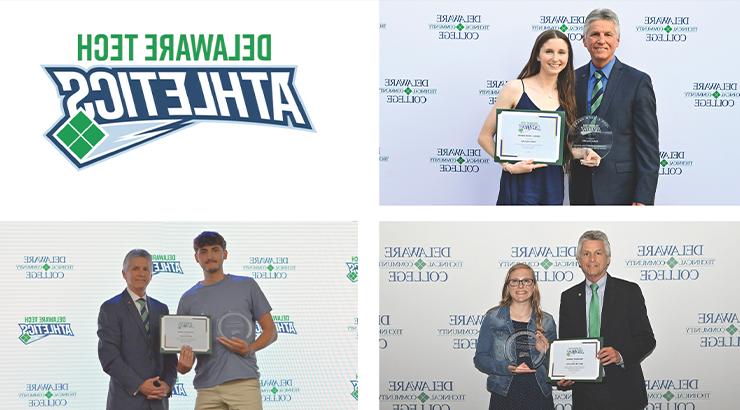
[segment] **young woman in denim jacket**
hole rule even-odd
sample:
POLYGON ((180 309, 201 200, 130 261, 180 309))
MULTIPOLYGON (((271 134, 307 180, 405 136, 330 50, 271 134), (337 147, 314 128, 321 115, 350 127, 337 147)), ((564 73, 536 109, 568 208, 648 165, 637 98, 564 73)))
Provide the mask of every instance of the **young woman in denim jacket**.
POLYGON ((549 341, 556 339, 556 326, 552 316, 540 309, 540 293, 532 269, 529 265, 520 263, 509 268, 502 290, 502 299, 498 305, 487 312, 481 326, 474 360, 475 368, 488 375, 487 388, 491 393, 489 409, 553 409, 552 388, 547 382, 547 359, 534 369, 532 359, 549 350, 549 341), (536 334, 534 345, 518 344, 515 364, 507 359, 506 350, 508 337, 519 330, 529 330, 536 334))

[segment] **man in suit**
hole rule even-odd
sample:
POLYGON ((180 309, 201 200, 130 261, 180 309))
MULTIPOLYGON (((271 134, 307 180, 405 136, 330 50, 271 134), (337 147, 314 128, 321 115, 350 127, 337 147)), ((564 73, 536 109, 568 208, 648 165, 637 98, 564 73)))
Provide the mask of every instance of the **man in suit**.
POLYGON ((638 284, 614 277, 607 273, 611 255, 610 245, 606 234, 600 231, 587 231, 578 239, 577 258, 586 280, 564 291, 561 296, 559 319, 560 338, 602 337, 603 343, 597 356, 604 368, 605 374, 601 383, 582 383, 565 380, 558 381, 558 386, 563 389, 573 388, 573 409, 616 410, 643 409, 648 403, 644 378, 640 363, 655 348, 656 343, 648 317, 644 299, 638 284))
POLYGON ((176 379, 177 356, 173 354, 160 354, 159 350, 160 316, 168 314, 168 307, 145 293, 152 276, 152 256, 144 249, 133 249, 124 258, 122 273, 128 287, 121 293, 104 302, 100 308, 98 323, 98 356, 103 369, 110 377, 106 410, 168 410, 168 398, 176 379))
POLYGON ((583 42, 591 57, 591 61, 576 71, 576 99, 578 116, 595 115, 606 121, 610 126, 613 134, 613 145, 609 154, 602 159, 593 161, 577 160, 572 161, 569 185, 570 189, 570 204, 578 205, 653 205, 657 185, 660 157, 655 95, 649 75, 624 64, 613 55, 620 43, 618 16, 609 9, 595 9, 585 18, 583 42))

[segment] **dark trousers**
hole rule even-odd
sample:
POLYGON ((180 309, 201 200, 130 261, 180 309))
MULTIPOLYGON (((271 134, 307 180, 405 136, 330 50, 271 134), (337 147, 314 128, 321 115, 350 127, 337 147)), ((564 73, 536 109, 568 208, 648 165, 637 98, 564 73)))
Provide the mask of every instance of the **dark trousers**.
POLYGON ((604 383, 580 383, 576 391, 573 392, 573 410, 623 410, 615 408, 614 400, 612 400, 611 394, 606 384, 604 383))

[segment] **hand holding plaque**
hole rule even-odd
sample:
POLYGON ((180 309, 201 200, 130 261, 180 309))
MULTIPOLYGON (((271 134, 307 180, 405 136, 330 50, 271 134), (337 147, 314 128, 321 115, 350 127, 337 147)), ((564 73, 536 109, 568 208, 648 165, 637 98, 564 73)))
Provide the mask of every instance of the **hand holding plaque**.
POLYGON ((197 316, 167 315, 161 317, 160 324, 160 352, 165 353, 179 353, 183 346, 190 346, 195 353, 204 354, 211 354, 211 334, 210 319, 206 316, 197 316))
POLYGON ((552 348, 548 370, 548 379, 553 380, 587 381, 596 382, 600 382, 603 374, 603 368, 597 356, 597 354, 601 348, 601 340, 597 338, 588 338, 584 339, 571 339, 557 340, 552 343, 552 348))
POLYGON ((557 111, 542 111, 497 109, 497 127, 495 144, 494 161, 514 163, 530 160, 535 163, 546 164, 563 165, 563 145, 565 137, 565 113, 557 111))

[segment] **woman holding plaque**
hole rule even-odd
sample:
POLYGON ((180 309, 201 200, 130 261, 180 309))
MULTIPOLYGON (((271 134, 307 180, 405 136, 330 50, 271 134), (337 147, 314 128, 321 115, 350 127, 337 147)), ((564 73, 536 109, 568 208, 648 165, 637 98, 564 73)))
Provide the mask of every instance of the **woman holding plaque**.
MULTIPOLYGON (((478 138, 478 143, 490 155, 494 158, 495 148, 494 140, 497 128, 497 109, 535 110, 542 111, 564 111, 566 119, 566 126, 573 124, 576 118, 575 86, 572 48, 568 37, 558 30, 546 30, 537 37, 528 61, 516 80, 509 81, 501 90, 496 102, 484 123, 478 138)), ((502 162, 502 171, 497 205, 562 205, 564 200, 564 171, 562 166, 535 163, 531 160, 522 160, 514 163, 502 162)), ((564 164, 571 158, 571 153, 566 148, 564 164)))
POLYGON ((474 363, 477 369, 488 375, 487 388, 491 393, 489 409, 553 409, 552 387, 547 384, 547 356, 550 341, 556 339, 556 326, 552 316, 540 308, 540 295, 532 268, 528 264, 518 263, 509 269, 502 290, 502 298, 498 305, 487 312, 482 323, 477 344, 474 363))

